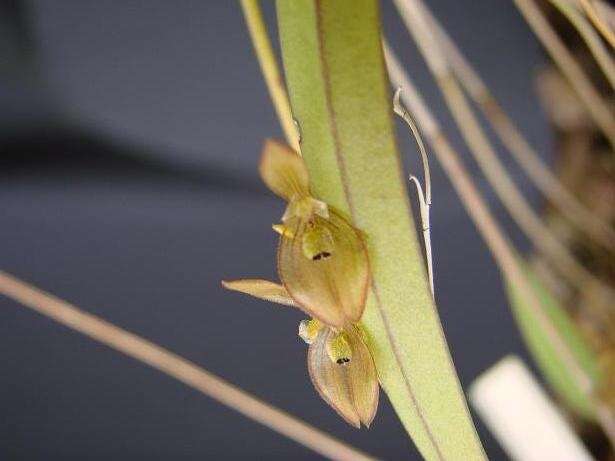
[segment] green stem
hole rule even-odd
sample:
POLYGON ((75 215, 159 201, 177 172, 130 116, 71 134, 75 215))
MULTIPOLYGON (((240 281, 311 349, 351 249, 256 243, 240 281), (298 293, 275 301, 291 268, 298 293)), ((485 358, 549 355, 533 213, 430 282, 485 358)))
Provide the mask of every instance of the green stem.
POLYGON ((381 383, 402 422, 424 457, 429 460, 482 460, 485 456, 471 420, 451 359, 427 280, 424 261, 411 215, 392 123, 392 96, 389 92, 380 39, 380 22, 378 5, 374 0, 323 2, 308 0, 278 0, 278 18, 287 83, 294 116, 298 121, 302 137, 301 149, 311 176, 313 194, 347 215, 366 236, 373 282, 362 324, 369 335, 369 345, 375 359, 381 383))

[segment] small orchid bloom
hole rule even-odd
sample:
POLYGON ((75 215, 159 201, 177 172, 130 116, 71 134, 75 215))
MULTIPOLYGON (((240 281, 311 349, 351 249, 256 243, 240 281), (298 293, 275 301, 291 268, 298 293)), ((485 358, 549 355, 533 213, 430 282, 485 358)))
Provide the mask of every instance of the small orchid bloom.
POLYGON ((330 208, 328 220, 314 215, 310 221, 296 221, 293 227, 287 226, 282 229, 277 258, 279 277, 295 302, 309 315, 334 328, 343 328, 360 320, 364 310, 369 282, 369 271, 366 250, 360 235, 342 216, 330 208))
MULTIPOLYGON (((299 336, 309 345, 307 361, 309 374, 312 382, 321 397, 348 423, 358 428, 362 425, 369 427, 377 411, 379 392, 377 373, 372 356, 364 341, 359 327, 351 325, 342 330, 336 330, 315 319, 301 321, 299 325, 299 336)), ((245 279, 234 281, 223 281, 223 286, 231 290, 242 292, 266 300, 286 305, 296 305, 283 286, 270 281, 255 279, 245 279)))
POLYGON ((265 144, 260 164, 260 172, 264 181, 273 192, 289 202, 281 223, 272 227, 281 235, 278 250, 278 271, 282 282, 295 303, 309 315, 334 328, 341 328, 359 321, 363 313, 369 284, 369 268, 366 249, 361 234, 338 212, 312 196, 309 189, 309 179, 306 167, 300 156, 287 146, 268 139, 265 144))
POLYGON ((329 327, 323 326, 314 340, 310 344, 308 352, 308 368, 311 380, 320 395, 345 421, 357 428, 362 424, 369 427, 375 415, 378 404, 379 390, 376 370, 373 359, 369 350, 365 344, 357 327, 352 327, 337 333, 329 327))
POLYGON ((278 273, 283 284, 257 279, 248 279, 222 282, 224 287, 270 301, 299 308, 313 318, 300 323, 299 335, 308 345, 308 369, 312 382, 321 396, 342 418, 355 427, 369 426, 375 414, 378 403, 378 379, 373 359, 357 325, 364 311, 370 277, 367 252, 362 236, 340 213, 312 196, 309 187, 309 176, 302 158, 290 148, 277 142, 269 140, 265 143, 259 167, 262 179, 273 192, 288 202, 280 223, 272 228, 281 235, 277 255, 278 273))

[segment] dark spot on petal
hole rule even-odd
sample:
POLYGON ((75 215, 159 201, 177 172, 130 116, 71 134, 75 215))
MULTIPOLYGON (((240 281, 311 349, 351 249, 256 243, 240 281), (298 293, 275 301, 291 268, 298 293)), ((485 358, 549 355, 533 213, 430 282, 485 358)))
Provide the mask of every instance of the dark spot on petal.
POLYGON ((317 261, 323 259, 325 259, 331 256, 331 253, 326 251, 325 251, 318 253, 311 258, 315 261, 317 261))

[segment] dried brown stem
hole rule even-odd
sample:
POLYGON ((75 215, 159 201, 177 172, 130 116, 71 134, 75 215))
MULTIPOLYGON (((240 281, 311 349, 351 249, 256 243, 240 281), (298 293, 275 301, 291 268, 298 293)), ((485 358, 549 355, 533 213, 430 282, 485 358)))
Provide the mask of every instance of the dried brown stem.
POLYGON ((561 211, 563 215, 594 240, 605 248, 615 252, 615 231, 587 208, 565 187, 545 164, 514 123, 499 104, 475 69, 470 64, 447 33, 425 5, 425 17, 429 22, 446 56, 453 71, 465 90, 476 103, 516 161, 542 193, 561 211))
POLYGON ((386 60, 390 76, 393 84, 403 89, 402 98, 424 133, 436 156, 460 198, 466 210, 485 241, 501 271, 516 286, 520 289, 530 302, 531 307, 558 347, 561 355, 574 373, 581 387, 589 391, 592 383, 586 373, 581 369, 576 360, 543 311, 539 301, 524 275, 519 262, 519 257, 512 244, 493 216, 482 196, 474 184, 470 175, 460 160, 459 154, 455 151, 442 131, 439 124, 423 101, 410 78, 389 46, 385 42, 384 47, 386 60))
POLYGON ((603 21, 599 13, 590 2, 590 0, 577 0, 581 5, 586 14, 592 22, 596 28, 603 36, 609 43, 611 47, 615 48, 615 35, 609 25, 609 24, 603 21))
POLYGON ((262 401, 191 362, 151 342, 84 311, 50 294, 44 292, 0 270, 0 293, 16 302, 91 338, 166 374, 255 421, 297 442, 330 459, 347 461, 356 460, 370 461, 375 459, 351 447, 310 425, 262 401))
MULTIPOLYGON (((394 0, 409 31, 413 36, 437 83, 464 139, 481 170, 512 217, 536 247, 548 258, 571 285, 581 288, 586 284, 594 281, 595 277, 589 272, 551 232, 528 203, 513 181, 496 154, 494 149, 481 127, 470 106, 459 86, 423 14, 422 2, 418 0, 394 0)), ((609 287, 603 286, 604 291, 608 291, 609 287)), ((600 311, 595 314, 604 315, 600 311)))
MULTIPOLYGON (((460 198, 463 205, 486 243, 503 275, 516 287, 527 302, 527 307, 530 309, 562 361, 573 376, 578 387, 593 401, 591 394, 593 382, 579 364, 569 347, 542 308, 541 304, 523 271, 520 264, 520 258, 506 234, 499 226, 481 195, 474 185, 470 175, 461 162, 457 153, 451 146, 437 122, 424 102, 407 74, 390 48, 385 42, 384 47, 387 65, 393 86, 403 88, 402 98, 430 143, 436 156, 460 198)), ((609 431, 613 424, 613 417, 601 403, 594 402, 597 414, 601 417, 603 426, 615 445, 615 433, 609 431)))
POLYGON ((579 96, 589 114, 608 140, 611 146, 615 151, 615 120, 611 109, 604 101, 592 84, 589 78, 571 54, 553 28, 546 19, 534 0, 514 0, 518 8, 534 32, 575 91, 579 96))
POLYGON ((610 50, 607 50, 601 38, 582 13, 575 7, 574 0, 549 0, 568 20, 575 28, 583 40, 594 57, 598 65, 601 69, 612 88, 615 88, 615 66, 611 57, 610 50))

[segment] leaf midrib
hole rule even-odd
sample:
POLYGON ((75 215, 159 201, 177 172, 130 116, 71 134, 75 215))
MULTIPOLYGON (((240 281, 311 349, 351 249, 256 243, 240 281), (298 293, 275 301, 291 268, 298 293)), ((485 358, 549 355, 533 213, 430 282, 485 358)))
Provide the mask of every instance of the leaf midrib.
MULTIPOLYGON (((327 122, 331 130, 335 157, 340 171, 340 180, 343 188, 344 194, 350 213, 353 222, 355 222, 355 212, 352 195, 347 179, 347 172, 340 144, 335 111, 333 107, 331 93, 331 83, 329 77, 329 70, 323 46, 325 38, 322 29, 321 12, 322 0, 316 0, 316 28, 318 36, 318 46, 321 75, 325 92, 325 105, 329 116, 327 122)), ((415 408, 426 433, 436 452, 439 459, 444 460, 444 456, 413 391, 407 372, 403 364, 397 343, 392 333, 389 321, 380 299, 377 281, 372 277, 371 283, 376 305, 387 335, 388 340, 394 355, 396 364, 404 381, 406 389, 415 408)), ((404 203, 409 214, 408 202, 404 203)))

